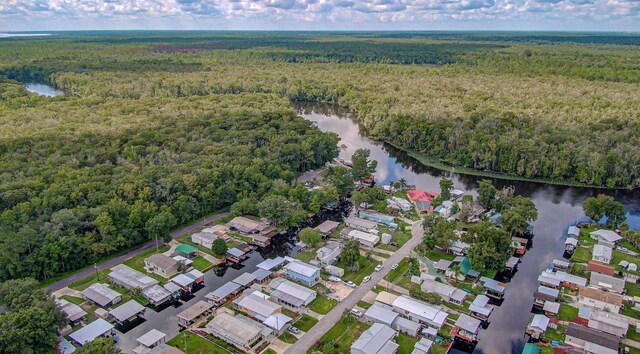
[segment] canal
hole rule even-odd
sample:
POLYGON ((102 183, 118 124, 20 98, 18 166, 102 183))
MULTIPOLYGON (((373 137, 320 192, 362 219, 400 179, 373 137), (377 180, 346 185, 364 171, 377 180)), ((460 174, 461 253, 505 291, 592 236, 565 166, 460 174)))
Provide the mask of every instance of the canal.
MULTIPOLYGON (((474 352, 484 354, 520 353, 526 342, 524 331, 528 323, 533 302, 533 294, 538 285, 537 277, 554 259, 562 257, 564 248, 564 233, 582 214, 582 201, 587 198, 602 193, 610 194, 623 203, 628 213, 628 221, 634 229, 640 228, 640 192, 605 190, 559 186, 539 183, 501 180, 497 179, 493 183, 499 188, 511 185, 515 186, 517 194, 531 198, 538 208, 539 216, 534 225, 535 234, 531 247, 525 255, 515 275, 508 284, 504 301, 492 314, 488 328, 480 333, 479 342, 474 352)), ((360 129, 349 111, 333 106, 303 103, 293 105, 304 118, 317 123, 320 130, 333 132, 339 135, 341 147, 340 156, 349 161, 355 149, 364 148, 371 150, 371 158, 378 161, 376 183, 383 184, 402 178, 421 189, 439 191, 439 180, 444 177, 454 180, 455 187, 475 196, 478 181, 486 178, 444 171, 426 166, 390 145, 370 140, 360 129)))
POLYGON ((63 96, 65 93, 61 90, 59 90, 51 86, 45 84, 35 83, 26 83, 25 88, 30 92, 43 96, 50 97, 63 96))

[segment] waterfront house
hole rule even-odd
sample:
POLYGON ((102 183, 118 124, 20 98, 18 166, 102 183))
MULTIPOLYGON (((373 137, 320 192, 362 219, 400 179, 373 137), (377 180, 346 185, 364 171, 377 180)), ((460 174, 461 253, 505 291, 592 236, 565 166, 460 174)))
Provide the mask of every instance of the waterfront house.
POLYGON ((194 269, 187 273, 180 274, 171 279, 169 281, 180 287, 182 292, 189 294, 198 290, 199 290, 199 285, 203 283, 204 279, 204 274, 194 269))
POLYGON ((365 219, 373 221, 382 224, 384 224, 393 228, 397 228, 397 224, 394 223, 394 217, 374 210, 367 209, 359 211, 359 217, 365 219))
POLYGON ((298 282, 310 287, 316 284, 321 281, 320 274, 320 268, 314 266, 297 260, 294 260, 285 266, 287 270, 287 276, 291 279, 298 282))
POLYGON ((480 280, 482 284, 486 289, 485 294, 490 297, 500 300, 504 297, 504 292, 506 289, 506 284, 497 281, 486 277, 481 277, 480 280))
POLYGON ((567 238, 565 241, 565 252, 568 254, 573 254, 573 253, 578 246, 579 243, 577 238, 567 238))
POLYGON ((616 272, 615 268, 611 266, 606 265, 600 262, 591 260, 593 261, 588 262, 587 266, 587 270, 603 274, 610 276, 613 276, 616 272))
POLYGON ((252 273, 255 278, 255 282, 259 284, 262 284, 271 278, 273 272, 262 269, 257 269, 252 273))
POLYGON ((578 227, 574 226, 570 226, 568 229, 567 234, 566 236, 569 238, 579 238, 580 234, 580 230, 578 227))
POLYGON ((210 334, 228 343, 245 352, 250 352, 253 345, 262 339, 264 335, 263 331, 268 328, 262 324, 252 320, 243 315, 232 316, 226 313, 220 313, 211 320, 206 326, 210 334))
POLYGON ((246 256, 244 251, 236 247, 232 248, 227 250, 227 260, 231 261, 233 263, 239 263, 245 260, 246 256))
POLYGON ((568 323, 566 332, 565 343, 575 348, 588 353, 609 354, 619 354, 620 341, 618 337, 598 330, 573 323, 568 323))
POLYGON ((350 352, 353 354, 395 354, 400 346, 392 340, 397 336, 397 332, 388 326, 378 323, 374 323, 370 328, 363 332, 351 346, 350 352))
POLYGON ((481 321, 465 314, 461 313, 455 323, 450 333, 451 335, 459 338, 465 341, 472 343, 477 341, 477 335, 479 331, 481 325, 481 321))
POLYGON ((262 222, 253 220, 246 217, 239 216, 234 218, 226 224, 230 231, 236 232, 240 234, 245 236, 249 236, 257 234, 270 238, 276 235, 277 231, 275 227, 262 222))
POLYGON ((243 286, 231 281, 224 284, 218 288, 211 292, 205 296, 206 300, 211 303, 217 307, 222 306, 226 302, 242 291, 243 286))
POLYGON ((415 202, 415 207, 418 214, 428 214, 433 211, 432 204, 431 206, 431 201, 419 200, 415 202))
POLYGON ((507 261, 505 265, 505 269, 511 272, 514 272, 518 265, 520 261, 520 258, 515 257, 511 256, 507 261))
POLYGON ((141 291, 139 294, 149 301, 149 305, 158 306, 173 298, 172 292, 163 287, 156 284, 141 291))
POLYGON ((337 260, 341 252, 341 245, 337 242, 327 242, 326 246, 319 248, 316 252, 316 258, 321 265, 325 266, 329 265, 333 265, 337 263, 337 260))
POLYGON ((468 243, 463 242, 459 240, 454 240, 449 247, 447 251, 452 254, 453 254, 457 256, 465 256, 469 250, 470 246, 468 243))
POLYGON ((386 200, 387 202, 387 206, 388 208, 397 209, 405 211, 410 211, 412 208, 412 204, 407 200, 403 198, 394 197, 390 197, 392 198, 386 200))
POLYGON ((549 279, 554 279, 560 281, 560 285, 565 287, 574 288, 581 286, 586 286, 588 280, 585 278, 573 275, 563 271, 552 272, 549 268, 541 273, 541 276, 545 278, 549 281, 549 279))
POLYGON ((101 283, 94 283, 87 288, 81 292, 82 297, 86 300, 90 301, 101 307, 105 308, 115 304, 121 301, 121 294, 112 289, 108 285, 101 283))
POLYGON ((534 305, 542 309, 546 301, 554 302, 558 300, 559 294, 559 290, 547 287, 541 285, 534 293, 534 305))
POLYGON ((626 282, 623 278, 618 278, 604 274, 593 272, 592 271, 590 279, 590 287, 596 288, 601 290, 623 294, 625 290, 625 286, 626 282))
POLYGON ((428 195, 427 194, 424 190, 419 189, 416 189, 412 190, 407 190, 407 195, 410 200, 415 203, 415 202, 420 201, 426 201, 430 202, 434 199, 428 195))
POLYGON ((421 286, 422 291, 426 293, 434 293, 440 296, 444 301, 452 303, 458 305, 462 305, 466 299, 467 293, 457 288, 450 285, 438 282, 434 280, 425 280, 421 286))
POLYGON ((240 275, 231 281, 235 283, 242 286, 243 288, 247 288, 251 286, 256 280, 256 276, 252 273, 245 272, 247 273, 240 274, 240 275))
POLYGON ((173 258, 161 253, 157 253, 152 255, 144 260, 146 270, 157 274, 162 276, 166 278, 170 277, 178 273, 179 269, 180 263, 173 258))
POLYGON ((477 295, 476 297, 469 307, 470 315, 479 319, 483 321, 487 320, 491 314, 493 308, 488 305, 489 300, 490 300, 487 296, 483 295, 477 295))
POLYGON ((614 335, 620 338, 625 337, 629 329, 629 321, 626 317, 616 314, 595 309, 592 309, 589 316, 588 327, 614 335))
POLYGON ((140 317, 143 317, 146 308, 134 300, 129 301, 110 311, 109 310, 109 314, 115 321, 115 322, 122 325, 126 322, 131 322, 135 320, 140 317))
POLYGON ((158 347, 166 342, 166 334, 159 331, 155 329, 152 329, 143 335, 137 338, 136 341, 139 345, 138 347, 134 349, 134 353, 145 354, 151 354, 153 353, 158 354, 163 353, 159 351, 149 351, 144 349, 152 349, 158 347))
POLYGON ((101 318, 99 318, 85 326, 70 334, 69 337, 71 339, 81 346, 91 342, 97 338, 102 337, 109 337, 115 334, 113 325, 101 318))
POLYGON ((296 311, 301 311, 312 301, 316 298, 317 292, 313 290, 292 282, 283 278, 275 278, 270 282, 268 287, 271 291, 271 298, 281 305, 284 305, 296 311))
POLYGON ((530 335, 532 339, 538 340, 542 338, 548 327, 550 321, 548 317, 538 314, 532 315, 532 317, 526 329, 526 333, 530 335))
POLYGON ((440 306, 436 306, 417 300, 405 295, 396 297, 392 304, 391 304, 395 312, 413 321, 429 327, 440 329, 446 320, 448 315, 440 306))
POLYGON ((198 249, 195 247, 191 245, 187 244, 182 244, 178 246, 177 246, 175 250, 177 254, 184 257, 189 259, 194 258, 197 256, 198 249))
POLYGON ((278 257, 271 259, 266 259, 257 265, 256 267, 264 270, 271 271, 276 271, 282 267, 286 262, 286 259, 282 257, 278 256, 278 257))
POLYGON ((211 249, 213 243, 218 237, 217 235, 213 233, 202 232, 198 232, 191 235, 191 241, 196 244, 200 245, 206 248, 207 249, 211 249))
POLYGON ((499 225, 501 221, 501 213, 496 213, 494 214, 487 219, 492 223, 496 225, 499 225))
POLYGON ((614 293, 601 291, 597 289, 586 287, 579 287, 578 302, 583 305, 589 307, 603 310, 615 313, 619 313, 621 307, 623 302, 623 296, 614 293))
POLYGON ((368 220, 353 216, 349 216, 345 221, 346 226, 351 229, 363 231, 367 231, 378 228, 378 223, 368 220))
POLYGON ((320 232, 323 237, 325 237, 329 236, 332 232, 336 231, 340 223, 331 220, 327 220, 322 223, 314 228, 316 230, 320 232))
POLYGON ((614 248, 617 242, 623 239, 619 234, 611 230, 601 229, 602 230, 597 230, 590 233, 590 237, 598 242, 598 245, 602 245, 606 246, 610 248, 614 248))
POLYGON ((373 247, 380 242, 380 237, 376 235, 366 232, 358 230, 353 230, 348 233, 348 238, 358 240, 361 245, 369 247, 373 247))
POLYGON ((543 308, 542 308, 545 313, 546 316, 551 317, 555 317, 558 315, 560 308, 560 303, 548 301, 545 301, 543 308))
POLYGON ((592 260, 600 262, 606 264, 610 264, 612 259, 613 254, 613 250, 611 247, 599 244, 598 244, 593 247, 592 260))
POLYGON ((561 288, 561 280, 560 280, 555 277, 553 277, 547 276, 548 272, 545 271, 544 270, 538 278, 538 281, 541 285, 552 288, 557 289, 561 288))
POLYGON ((566 261, 558 259, 554 259, 553 264, 553 270, 556 271, 565 271, 569 269, 571 265, 571 262, 566 261))
POLYGON ((196 303, 188 308, 177 314, 177 320, 180 327, 186 328, 192 325, 200 319, 205 318, 211 314, 214 305, 202 300, 201 300, 196 303))
POLYGON ((141 290, 153 285, 159 284, 159 281, 151 277, 123 264, 119 264, 119 265, 112 267, 108 277, 111 282, 127 289, 134 290, 141 290))
POLYGON ((82 309, 81 307, 76 304, 67 301, 63 299, 55 299, 56 303, 60 309, 65 315, 65 316, 71 325, 73 326, 87 319, 87 312, 82 309))

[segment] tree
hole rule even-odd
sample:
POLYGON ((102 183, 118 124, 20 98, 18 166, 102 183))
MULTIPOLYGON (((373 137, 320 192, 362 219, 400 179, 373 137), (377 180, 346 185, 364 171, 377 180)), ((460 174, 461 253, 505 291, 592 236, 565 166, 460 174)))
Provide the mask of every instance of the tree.
POLYGON ((377 160, 369 160, 370 155, 371 151, 368 149, 361 148, 356 150, 352 156, 352 168, 351 172, 355 178, 359 179, 368 177, 374 173, 377 167, 377 160))
POLYGON ((604 194, 600 194, 596 197, 590 197, 586 199, 583 203, 583 209, 586 216, 597 222, 606 215, 607 209, 608 204, 614 201, 613 197, 604 194))
POLYGON ((149 235, 153 237, 157 237, 164 240, 165 242, 169 242, 171 239, 170 232, 172 228, 176 225, 177 221, 171 212, 167 211, 163 211, 158 214, 147 221, 145 228, 149 235))
POLYGON ((258 201, 253 197, 247 197, 239 200, 232 205, 231 210, 234 215, 253 215, 258 216, 259 214, 258 205, 258 201))
POLYGON ((422 291, 419 285, 416 284, 410 288, 409 291, 410 296, 419 300, 435 305, 440 305, 442 302, 442 298, 438 294, 432 293, 426 293, 422 291))
POLYGON ((381 201, 385 198, 385 194, 383 189, 379 186, 375 186, 370 188, 364 188, 358 191, 352 192, 350 199, 357 211, 360 208, 361 204, 370 205, 376 204, 376 203, 381 201))
POLYGON ((75 353, 80 354, 121 354, 122 352, 116 345, 113 338, 108 338, 102 337, 96 339, 91 342, 84 345, 76 349, 75 353))
POLYGON ((265 218, 277 226, 287 223, 294 211, 292 204, 286 197, 279 195, 269 195, 260 202, 258 206, 260 216, 265 218))
POLYGON ((327 170, 327 175, 325 179, 331 186, 335 187, 335 188, 340 198, 346 196, 354 190, 354 186, 353 179, 350 175, 348 169, 342 166, 338 166, 334 167, 329 167, 327 170))
POLYGON ((66 317, 55 303, 52 297, 46 288, 39 288, 37 282, 33 279, 10 280, 0 284, 0 303, 6 304, 6 312, 0 316, 0 353, 44 353, 53 352, 57 338, 57 331, 67 323, 66 317))
POLYGON ((349 267, 355 264, 357 264, 360 257, 359 248, 359 242, 356 240, 347 240, 344 244, 343 250, 340 256, 342 262, 349 267))
POLYGON ((491 180, 480 180, 478 187, 478 200, 481 205, 486 209, 490 209, 494 207, 495 203, 495 198, 498 191, 492 184, 491 180))
POLYGON ((505 230, 511 235, 522 235, 528 225, 527 219, 515 208, 510 208, 502 213, 501 219, 501 223, 505 230))
POLYGON ((217 238, 212 242, 211 249, 215 256, 221 257, 225 255, 228 249, 228 247, 226 243, 223 239, 217 238))
POLYGON ((439 183, 441 192, 440 197, 444 200, 450 200, 451 196, 451 192, 453 188, 453 183, 452 179, 442 178, 439 183))
POLYGON ((405 189, 408 185, 406 179, 403 177, 401 177, 398 181, 398 183, 401 189, 405 189))
POLYGON ((466 222, 473 216, 474 209, 474 204, 473 197, 470 195, 464 195, 461 200, 460 205, 460 220, 466 222))
POLYGON ((463 237, 463 241, 471 245, 468 254, 469 259, 473 268, 479 270, 485 269, 494 270, 498 270, 502 268, 507 260, 513 252, 512 242, 507 232, 497 228, 491 223, 487 221, 469 227, 467 234, 463 237))
POLYGON ((306 244, 312 246, 310 247, 315 247, 316 245, 322 241, 322 237, 321 233, 317 230, 310 228, 303 228, 299 233, 298 235, 301 241, 306 244))

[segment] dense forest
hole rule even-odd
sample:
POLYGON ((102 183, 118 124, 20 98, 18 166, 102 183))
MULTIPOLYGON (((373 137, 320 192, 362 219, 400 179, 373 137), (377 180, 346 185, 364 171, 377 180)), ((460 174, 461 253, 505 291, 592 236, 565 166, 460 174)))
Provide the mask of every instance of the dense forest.
POLYGON ((0 78, 0 115, 0 279, 29 276, 42 279, 89 264, 99 258, 142 242, 177 225, 240 201, 256 202, 272 189, 273 180, 291 181, 297 173, 316 167, 337 155, 337 137, 319 132, 289 107, 289 100, 335 103, 353 110, 372 137, 449 164, 519 176, 610 187, 633 188, 640 186, 640 35, 575 34, 379 32, 369 33, 211 32, 62 32, 52 36, 0 39, 0 78), (28 93, 19 82, 48 83, 67 92, 65 97, 47 98, 28 93))

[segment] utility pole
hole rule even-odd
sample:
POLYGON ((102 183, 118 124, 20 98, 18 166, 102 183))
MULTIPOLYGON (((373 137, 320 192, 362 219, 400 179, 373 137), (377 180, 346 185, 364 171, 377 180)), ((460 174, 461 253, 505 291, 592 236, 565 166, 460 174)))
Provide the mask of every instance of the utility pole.
POLYGON ((94 267, 96 274, 96 276, 98 281, 100 280, 99 275, 98 266, 97 268, 97 263, 94 263, 94 267))
POLYGON ((157 232, 155 235, 156 251, 157 254, 159 252, 158 239, 157 232))

